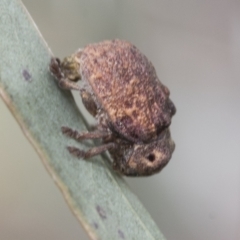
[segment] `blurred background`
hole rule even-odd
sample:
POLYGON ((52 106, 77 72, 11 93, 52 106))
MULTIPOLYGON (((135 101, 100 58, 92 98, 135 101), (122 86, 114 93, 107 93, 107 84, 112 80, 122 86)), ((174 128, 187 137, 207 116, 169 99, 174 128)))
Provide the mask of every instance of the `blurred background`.
MULTIPOLYGON (((50 0, 24 0, 23 2, 39 28, 43 36, 55 55, 61 58, 90 43, 108 39, 119 38, 131 41, 152 61, 162 82, 169 87, 172 99, 177 107, 177 113, 173 119, 171 130, 176 145, 176 149, 169 164, 160 174, 147 178, 125 178, 129 185, 148 210, 168 240, 240 240, 240 69, 240 0, 185 0, 179 1, 163 0, 159 1, 153 0, 120 0, 70 0, 66 1, 50 0)), ((49 239, 54 240, 76 239, 88 240, 87 236, 69 209, 60 192, 44 168, 39 158, 2 101, 0 99, 0 147, 1 157, 0 180, 0 240, 32 240, 49 239)))

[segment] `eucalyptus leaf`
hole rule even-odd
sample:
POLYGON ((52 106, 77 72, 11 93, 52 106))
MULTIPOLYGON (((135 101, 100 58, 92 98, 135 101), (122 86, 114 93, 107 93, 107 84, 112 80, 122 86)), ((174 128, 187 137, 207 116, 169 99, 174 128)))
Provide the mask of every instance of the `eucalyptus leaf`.
MULTIPOLYGON (((88 161, 75 159, 66 151, 66 146, 77 144, 61 134, 61 126, 68 126, 80 130, 86 130, 85 121, 77 107, 70 92, 60 90, 49 73, 48 66, 52 55, 50 51, 29 15, 20 1, 16 0, 0 0, 0 94, 21 127, 24 133, 39 155, 46 168, 62 192, 68 204, 89 235, 91 239, 113 240, 118 239, 133 239, 140 240, 155 239, 160 240, 164 238, 155 223, 134 194, 129 189, 122 177, 113 172, 108 161, 100 157, 95 157, 88 161)), ((84 149, 90 146, 80 145, 84 149)))

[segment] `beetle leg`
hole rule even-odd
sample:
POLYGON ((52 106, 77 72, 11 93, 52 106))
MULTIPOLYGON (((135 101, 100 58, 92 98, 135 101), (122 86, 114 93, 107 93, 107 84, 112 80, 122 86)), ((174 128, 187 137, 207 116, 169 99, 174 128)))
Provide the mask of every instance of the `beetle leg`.
POLYGON ((70 153, 75 156, 79 158, 82 158, 87 159, 93 157, 93 156, 101 154, 103 152, 108 150, 108 149, 116 147, 115 143, 109 143, 96 147, 94 147, 88 150, 89 151, 84 151, 79 149, 75 147, 69 146, 67 148, 69 152, 70 153))
POLYGON ((91 115, 95 117, 97 114, 97 106, 93 99, 92 95, 87 91, 84 89, 83 88, 80 92, 80 93, 82 100, 83 103, 85 107, 91 115))
POLYGON ((68 127, 64 126, 61 129, 63 134, 67 135, 67 136, 76 140, 79 141, 86 139, 91 139, 104 138, 110 136, 110 133, 106 131, 102 131, 96 130, 92 132, 79 132, 68 127))
POLYGON ((76 90, 81 91, 82 88, 76 83, 72 81, 67 78, 62 78, 58 80, 58 84, 60 88, 70 90, 76 90))
POLYGON ((61 68, 60 65, 61 62, 60 61, 58 58, 51 58, 51 63, 50 61, 49 69, 51 73, 55 78, 57 80, 61 79, 64 76, 61 68))
POLYGON ((51 74, 54 76, 57 81, 60 88, 71 90, 81 90, 81 88, 76 82, 76 80, 80 79, 80 76, 77 76, 76 73, 73 71, 75 74, 71 74, 71 70, 74 70, 73 66, 72 66, 67 62, 68 58, 62 62, 57 58, 51 58, 50 69, 51 74))

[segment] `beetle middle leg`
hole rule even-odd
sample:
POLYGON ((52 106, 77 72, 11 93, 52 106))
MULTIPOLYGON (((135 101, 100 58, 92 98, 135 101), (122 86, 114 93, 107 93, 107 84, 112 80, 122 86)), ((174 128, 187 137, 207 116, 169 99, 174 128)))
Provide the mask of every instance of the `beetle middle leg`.
POLYGON ((76 157, 81 158, 87 159, 100 154, 112 148, 116 147, 116 144, 111 142, 111 143, 104 144, 97 147, 94 147, 90 149, 87 151, 80 150, 79 148, 73 147, 71 146, 67 147, 67 148, 70 153, 76 157))
POLYGON ((97 107, 91 93, 87 91, 76 83, 78 80, 82 80, 79 71, 79 65, 75 60, 75 59, 74 55, 68 57, 64 58, 62 62, 57 58, 52 58, 51 60, 50 67, 50 71, 55 78, 60 88, 70 90, 77 90, 79 91, 84 105, 91 115, 95 117, 97 113, 97 107))
POLYGON ((90 132, 79 132, 68 127, 64 126, 60 129, 62 129, 62 133, 78 141, 81 141, 87 139, 94 139, 110 137, 112 135, 109 132, 105 131, 101 131, 97 130, 90 132))

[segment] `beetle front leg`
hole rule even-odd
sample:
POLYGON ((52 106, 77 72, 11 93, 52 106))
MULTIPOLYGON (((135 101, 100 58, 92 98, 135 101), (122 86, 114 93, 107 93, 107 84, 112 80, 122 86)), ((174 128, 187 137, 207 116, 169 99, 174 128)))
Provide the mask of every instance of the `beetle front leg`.
POLYGON ((70 58, 65 58, 62 63, 58 58, 52 58, 51 60, 50 67, 50 71, 57 81, 60 88, 65 89, 72 90, 76 90, 81 91, 81 87, 75 82, 80 79, 80 75, 77 73, 76 72, 75 65, 70 62, 71 59, 73 62, 72 58, 68 57, 70 58))
POLYGON ((81 88, 77 83, 73 82, 66 78, 63 78, 59 80, 58 83, 59 87, 63 89, 72 90, 76 90, 81 91, 81 88))

